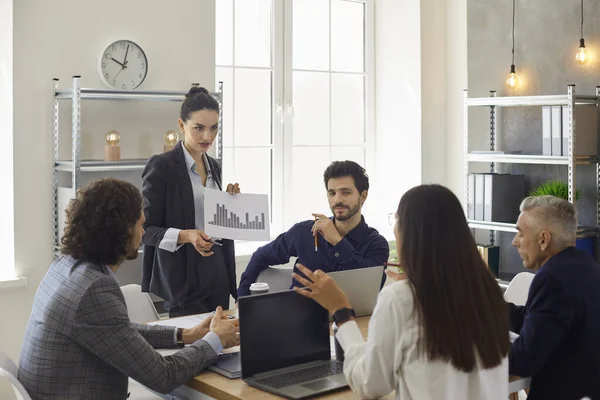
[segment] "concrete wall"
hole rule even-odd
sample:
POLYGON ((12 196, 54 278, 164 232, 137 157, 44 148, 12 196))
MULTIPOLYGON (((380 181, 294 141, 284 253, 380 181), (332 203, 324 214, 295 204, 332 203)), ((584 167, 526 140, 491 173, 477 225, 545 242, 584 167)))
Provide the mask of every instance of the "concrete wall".
MULTIPOLYGON (((512 1, 468 0, 468 87, 470 97, 489 96, 489 90, 497 90, 497 96, 566 94, 567 84, 575 84, 577 94, 595 94, 595 85, 600 85, 600 48, 597 43, 600 36, 600 4, 596 2, 585 2, 585 25, 584 34, 587 47, 592 55, 591 62, 582 66, 576 63, 574 58, 579 45, 580 31, 580 1, 516 1, 515 53, 517 71, 522 83, 518 90, 509 90, 505 83, 511 62, 512 1)), ((519 150, 541 153, 541 107, 527 107, 500 110, 498 124, 500 150, 519 150)), ((595 224, 595 180, 593 167, 584 167, 577 170, 577 183, 582 190, 582 198, 578 205, 581 224, 595 224)), ((567 181, 567 169, 563 166, 539 166, 510 165, 502 167, 501 171, 526 174, 527 186, 530 190, 547 179, 556 178, 567 181)), ((504 233, 499 235, 499 244, 501 248, 501 271, 508 277, 523 270, 518 253, 510 245, 513 235, 504 233)), ((488 122, 487 111, 483 110, 469 118, 471 149, 485 149, 488 144, 488 122)))

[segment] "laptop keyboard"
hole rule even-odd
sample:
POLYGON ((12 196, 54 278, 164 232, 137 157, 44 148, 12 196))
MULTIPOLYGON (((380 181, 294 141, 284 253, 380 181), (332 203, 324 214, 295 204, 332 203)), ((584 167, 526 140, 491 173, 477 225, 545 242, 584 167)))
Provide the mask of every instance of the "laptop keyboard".
POLYGON ((314 380, 341 373, 343 373, 343 363, 339 362, 332 362, 330 363, 316 366, 300 370, 290 372, 261 379, 255 382, 272 388, 277 389, 314 380))

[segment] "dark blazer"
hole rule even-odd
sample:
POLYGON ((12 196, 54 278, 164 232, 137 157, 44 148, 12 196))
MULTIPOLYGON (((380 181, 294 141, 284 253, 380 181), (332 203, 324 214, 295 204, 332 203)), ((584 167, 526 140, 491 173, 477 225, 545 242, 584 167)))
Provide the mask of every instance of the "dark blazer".
MULTIPOLYGON (((153 156, 148 161, 142 175, 143 180, 142 193, 144 200, 144 212, 146 220, 144 225, 145 233, 142 240, 143 248, 142 290, 151 292, 170 302, 178 302, 182 307, 194 300, 191 296, 198 292, 197 283, 202 277, 198 275, 198 259, 202 257, 191 244, 186 244, 176 252, 170 252, 158 248, 167 228, 195 229, 195 212, 192 186, 186 164, 181 142, 179 142, 172 151, 153 156)), ((225 238, 222 242, 224 255, 229 277, 229 291, 233 297, 237 299, 234 242, 225 238)), ((208 157, 208 162, 217 186, 221 189, 221 167, 215 158, 208 157)))
POLYGON ((538 271, 531 284, 526 305, 519 307, 509 303, 512 330, 521 336, 514 341, 509 357, 509 371, 511 375, 531 376, 532 380, 528 400, 578 400, 585 396, 595 399, 600 399, 600 268, 587 252, 573 247, 569 247, 549 259, 538 271))

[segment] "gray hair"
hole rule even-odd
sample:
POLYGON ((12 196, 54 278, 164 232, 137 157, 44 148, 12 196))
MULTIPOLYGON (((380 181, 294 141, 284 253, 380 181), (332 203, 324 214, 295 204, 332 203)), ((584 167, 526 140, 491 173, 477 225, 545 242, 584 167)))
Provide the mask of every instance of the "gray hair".
POLYGON ((573 244, 576 238, 577 224, 578 224, 576 207, 568 201, 551 195, 545 195, 543 196, 534 196, 525 198, 520 205, 520 212, 530 211, 534 218, 534 222, 539 230, 548 230, 558 246, 569 246, 573 244))

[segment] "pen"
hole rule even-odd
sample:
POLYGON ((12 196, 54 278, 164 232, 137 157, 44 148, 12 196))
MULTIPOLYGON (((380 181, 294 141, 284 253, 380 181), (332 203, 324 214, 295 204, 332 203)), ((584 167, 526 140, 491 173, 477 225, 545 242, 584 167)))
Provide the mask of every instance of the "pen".
POLYGON ((215 240, 211 239, 210 241, 209 239, 209 242, 215 245, 222 246, 222 243, 219 242, 215 240))
MULTIPOLYGON (((315 252, 319 251, 318 250, 318 237, 316 233, 315 233, 314 238, 314 240, 315 252)), ((315 217, 315 225, 317 221, 317 217, 315 217)))

